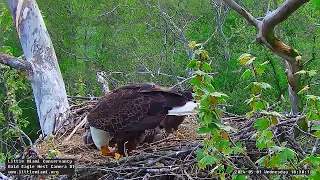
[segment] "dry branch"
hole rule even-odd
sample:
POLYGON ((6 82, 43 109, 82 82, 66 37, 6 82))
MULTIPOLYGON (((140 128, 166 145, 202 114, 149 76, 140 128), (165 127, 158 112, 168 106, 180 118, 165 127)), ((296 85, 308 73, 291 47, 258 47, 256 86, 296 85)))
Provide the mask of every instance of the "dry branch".
POLYGON ((105 95, 110 92, 110 89, 109 89, 107 81, 104 79, 101 73, 102 72, 97 72, 97 80, 102 86, 104 96, 105 95))
POLYGON ((31 63, 27 61, 14 57, 4 53, 0 52, 0 63, 11 67, 17 70, 22 71, 31 71, 32 69, 31 63))

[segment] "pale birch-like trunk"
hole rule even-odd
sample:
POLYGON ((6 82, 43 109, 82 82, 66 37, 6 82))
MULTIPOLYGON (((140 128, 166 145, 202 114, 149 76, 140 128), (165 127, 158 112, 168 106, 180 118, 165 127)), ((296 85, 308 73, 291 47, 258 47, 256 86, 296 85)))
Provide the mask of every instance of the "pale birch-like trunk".
POLYGON ((45 25, 41 13, 35 0, 6 0, 12 14, 13 20, 18 34, 25 58, 31 64, 32 68, 29 74, 29 77, 33 92, 34 97, 36 104, 39 121, 43 135, 47 137, 56 132, 61 125, 64 118, 63 114, 68 110, 69 106, 65 87, 53 46, 45 25))

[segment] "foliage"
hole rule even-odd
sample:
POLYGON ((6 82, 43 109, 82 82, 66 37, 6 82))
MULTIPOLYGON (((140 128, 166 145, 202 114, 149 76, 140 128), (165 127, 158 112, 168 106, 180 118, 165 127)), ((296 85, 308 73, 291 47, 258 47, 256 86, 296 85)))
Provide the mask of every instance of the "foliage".
MULTIPOLYGON (((1 153, 4 153, 0 157, 8 157, 12 154, 19 153, 14 149, 18 149, 12 147, 16 143, 19 145, 23 146, 25 141, 21 139, 20 129, 21 130, 27 127, 29 123, 26 119, 22 117, 22 109, 16 99, 16 92, 20 91, 21 92, 26 91, 26 86, 24 82, 24 77, 18 74, 16 70, 1 66, 0 67, 0 72, 4 75, 0 77, 0 83, 6 84, 1 92, 0 91, 1 96, 0 97, 1 106, 0 115, 1 141, 5 142, 7 143, 1 144, 1 153)), ((4 161, 1 158, 0 161, 4 161)))
MULTIPOLYGON (((202 106, 199 110, 201 127, 199 133, 209 136, 203 149, 198 152, 199 164, 202 168, 208 165, 214 165, 213 174, 222 178, 232 174, 233 165, 227 161, 230 155, 246 152, 241 144, 229 143, 228 132, 234 130, 221 123, 221 104, 226 104, 227 111, 250 116, 259 113, 265 114, 256 120, 254 126, 257 130, 257 147, 268 149, 270 153, 255 163, 270 167, 288 167, 306 162, 316 168, 319 157, 310 155, 302 162, 298 162, 295 153, 284 144, 275 141, 270 127, 278 123, 279 113, 288 111, 288 103, 283 103, 276 107, 276 111, 267 111, 268 102, 278 102, 282 96, 288 102, 287 83, 284 72, 284 66, 280 59, 260 45, 252 41, 256 34, 256 29, 247 26, 247 21, 221 3, 214 4, 210 1, 198 1, 192 0, 187 2, 178 0, 162 1, 137 1, 111 0, 107 3, 95 0, 89 1, 59 0, 51 1, 37 0, 55 49, 68 94, 72 96, 80 95, 102 96, 101 88, 96 79, 96 71, 100 70, 109 73, 107 78, 111 88, 131 82, 152 82, 165 86, 171 86, 179 81, 188 79, 185 68, 187 65, 194 70, 194 77, 189 81, 195 88, 195 94, 202 106), (190 56, 185 52, 191 49, 197 58, 190 59, 189 66, 186 60, 190 56), (164 12, 170 16, 169 21, 160 15, 164 12), (188 45, 183 41, 192 39, 188 45), (257 58, 251 56, 252 51, 257 58), (239 61, 243 66, 239 68, 239 61), (242 52, 248 52, 242 56, 242 52)), ((313 0, 293 14, 280 25, 281 39, 302 52, 305 70, 298 72, 303 77, 305 86, 299 93, 303 98, 308 122, 319 122, 319 88, 316 83, 320 80, 318 73, 320 65, 319 54, 320 45, 319 40, 320 29, 318 24, 319 12, 318 0, 313 0)), ((26 82, 20 79, 24 76, 11 69, 4 68, 3 72, 7 76, 0 76, 9 82, 8 87, 10 100, 4 99, 5 86, 0 85, 0 101, 9 104, 11 119, 17 119, 19 128, 24 128, 26 116, 30 124, 28 132, 33 131, 34 139, 39 128, 33 99, 23 100, 32 93, 26 82)), ((0 46, 2 52, 9 52, 16 56, 20 56, 22 52, 11 15, 7 8, 4 0, 0 0, 0 46)), ((259 8, 256 1, 246 0, 240 2, 257 18, 266 15, 266 9, 271 10, 275 7, 274 1, 261 0, 259 8)), ((5 125, 7 112, 0 109, 0 125, 5 125)), ((319 137, 319 123, 312 123, 312 134, 319 137)), ((11 129, 7 134, 20 133, 15 129, 11 129)), ((245 177, 232 175, 237 180, 245 177)), ((56 151, 51 151, 49 156, 53 156, 56 151)), ((183 87, 188 88, 187 82, 183 87)))
POLYGON ((60 151, 56 150, 55 143, 54 145, 55 136, 53 135, 49 138, 50 139, 46 141, 47 144, 50 149, 49 148, 48 155, 47 153, 48 158, 52 159, 56 157, 61 155, 60 151))
MULTIPOLYGON (((319 83, 313 83, 314 78, 317 74, 317 70, 306 70, 304 69, 296 73, 297 74, 302 75, 305 80, 306 84, 299 92, 298 94, 302 95, 303 98, 305 102, 305 110, 304 114, 306 115, 306 121, 305 119, 303 123, 300 122, 300 127, 302 129, 308 132, 308 128, 315 137, 320 138, 320 96, 314 95, 311 90, 315 88, 318 84, 319 83), (301 125, 305 125, 303 124, 310 124, 310 125, 306 127, 302 126, 301 125)), ((320 171, 319 166, 320 160, 319 162, 320 155, 318 154, 310 154, 300 163, 306 163, 311 170, 311 176, 308 178, 315 179, 319 179, 320 177, 320 171)))
MULTIPOLYGON (((246 116, 251 116, 257 113, 261 113, 262 117, 255 119, 254 127, 258 130, 256 136, 256 146, 260 149, 268 148, 268 155, 262 157, 255 162, 261 166, 262 166, 274 169, 300 169, 299 164, 305 163, 307 161, 312 169, 309 178, 314 179, 319 179, 320 169, 317 169, 319 163, 316 157, 312 156, 300 161, 297 156, 295 151, 286 147, 287 142, 281 142, 275 137, 271 128, 279 123, 279 119, 282 115, 280 113, 273 111, 269 111, 267 107, 268 103, 261 98, 264 90, 273 89, 268 83, 258 81, 258 75, 263 75, 265 66, 268 64, 268 61, 261 64, 256 63, 256 58, 249 54, 242 54, 238 60, 241 65, 248 68, 241 77, 250 78, 255 80, 250 87, 251 98, 245 101, 253 109, 246 116)), ((317 102, 320 98, 312 95, 307 95, 306 97, 309 103, 307 105, 307 121, 314 120, 320 120, 318 115, 319 109, 317 102), (316 119, 312 118, 316 116, 316 119)), ((305 69, 296 73, 298 75, 303 74, 307 77, 312 77, 316 74, 315 70, 306 71, 305 69)), ((304 88, 298 93, 301 94, 309 90, 311 88, 304 88)), ((315 134, 319 134, 319 128, 312 128, 315 134)), ((303 176, 295 176, 295 178, 300 178, 303 176)), ((276 178, 280 178, 280 175, 273 177, 276 178)), ((308 87, 311 87, 309 83, 308 87)))
MULTIPOLYGON (((204 147, 197 152, 198 164, 200 168, 204 168, 207 166, 215 166, 211 171, 212 176, 217 177, 224 178, 227 176, 231 176, 234 168, 235 168, 234 164, 228 160, 230 155, 240 153, 244 151, 240 144, 235 145, 231 145, 228 132, 233 131, 232 127, 223 125, 221 118, 222 111, 219 105, 226 103, 227 95, 216 90, 213 84, 214 78, 210 75, 211 69, 208 53, 207 51, 200 48, 196 49, 199 45, 192 41, 191 40, 189 47, 193 48, 197 58, 190 61, 187 68, 191 68, 194 70, 192 79, 190 79, 190 83, 194 85, 193 90, 195 99, 200 102, 200 107, 197 112, 199 116, 198 120, 201 126, 198 131, 199 134, 204 135, 209 135, 210 138, 204 140, 204 147)), ((234 178, 238 178, 235 175, 234 178)))

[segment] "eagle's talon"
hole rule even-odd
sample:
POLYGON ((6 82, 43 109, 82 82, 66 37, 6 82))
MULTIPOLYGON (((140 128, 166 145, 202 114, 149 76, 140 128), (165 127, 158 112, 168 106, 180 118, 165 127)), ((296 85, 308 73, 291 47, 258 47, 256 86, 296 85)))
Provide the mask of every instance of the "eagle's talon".
POLYGON ((102 155, 107 156, 113 156, 115 153, 115 148, 114 148, 107 146, 103 146, 102 145, 101 150, 102 155))
POLYGON ((118 160, 119 159, 123 157, 123 155, 121 155, 118 153, 114 153, 114 159, 118 160))
POLYGON ((180 133, 179 130, 177 130, 173 133, 177 136, 183 138, 185 138, 184 134, 180 133))

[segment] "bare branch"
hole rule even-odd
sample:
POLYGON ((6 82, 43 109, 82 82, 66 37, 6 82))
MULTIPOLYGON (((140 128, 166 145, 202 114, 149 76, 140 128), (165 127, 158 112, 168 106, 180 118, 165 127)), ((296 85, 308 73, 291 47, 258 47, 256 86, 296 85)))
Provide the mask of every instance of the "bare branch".
POLYGON ((105 95, 110 92, 110 89, 109 89, 107 81, 104 79, 101 73, 102 72, 97 72, 97 80, 102 86, 104 95, 105 95))
POLYGON ((31 71, 32 69, 31 63, 27 61, 11 56, 7 54, 3 53, 0 52, 0 63, 11 67, 17 70, 22 71, 31 71))
POLYGON ((111 11, 108 11, 98 16, 98 17, 107 16, 111 13, 113 13, 118 7, 119 6, 115 6, 111 11))
POLYGON ((33 147, 33 145, 32 141, 28 135, 23 131, 19 128, 14 125, 15 124, 10 123, 7 125, 15 129, 21 133, 29 142, 30 147, 33 147))
POLYGON ((12 180, 6 176, 0 172, 0 179, 3 180, 12 180))
POLYGON ((236 11, 243 17, 252 25, 258 28, 258 27, 260 23, 261 22, 256 19, 247 11, 242 7, 235 2, 236 1, 230 0, 223 0, 225 3, 229 5, 232 9, 236 11))
POLYGON ((294 12, 304 4, 310 1, 311 0, 286 0, 280 7, 268 14, 267 15, 264 19, 264 23, 263 21, 265 27, 268 27, 268 29, 273 29, 278 24, 279 24, 285 20, 294 12))

